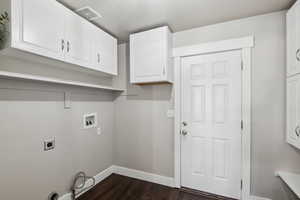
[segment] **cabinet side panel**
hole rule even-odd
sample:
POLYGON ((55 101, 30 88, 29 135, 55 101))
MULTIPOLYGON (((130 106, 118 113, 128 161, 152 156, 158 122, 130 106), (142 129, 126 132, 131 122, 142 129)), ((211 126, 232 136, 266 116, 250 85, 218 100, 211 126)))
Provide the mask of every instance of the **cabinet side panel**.
POLYGON ((167 76, 168 81, 173 82, 174 78, 174 61, 172 55, 173 57, 172 53, 173 47, 173 36, 172 32, 168 29, 168 78, 167 76))

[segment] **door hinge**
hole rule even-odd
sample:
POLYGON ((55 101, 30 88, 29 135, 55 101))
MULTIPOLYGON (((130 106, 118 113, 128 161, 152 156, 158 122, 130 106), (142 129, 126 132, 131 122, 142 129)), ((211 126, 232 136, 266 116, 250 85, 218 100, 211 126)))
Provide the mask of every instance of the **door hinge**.
POLYGON ((241 120, 241 129, 243 130, 244 125, 243 124, 243 120, 241 120))
POLYGON ((241 70, 245 69, 244 68, 244 64, 242 60, 241 62, 241 70))
POLYGON ((243 180, 241 180, 241 185, 240 186, 242 191, 243 189, 243 180))

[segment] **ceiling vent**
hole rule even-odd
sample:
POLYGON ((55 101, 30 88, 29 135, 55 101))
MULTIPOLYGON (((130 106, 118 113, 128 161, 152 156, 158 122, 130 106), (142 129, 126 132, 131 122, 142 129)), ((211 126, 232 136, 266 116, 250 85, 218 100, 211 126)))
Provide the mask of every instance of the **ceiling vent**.
POLYGON ((90 21, 92 21, 103 17, 96 11, 90 7, 86 6, 88 7, 84 7, 76 10, 77 13, 81 16, 90 21))

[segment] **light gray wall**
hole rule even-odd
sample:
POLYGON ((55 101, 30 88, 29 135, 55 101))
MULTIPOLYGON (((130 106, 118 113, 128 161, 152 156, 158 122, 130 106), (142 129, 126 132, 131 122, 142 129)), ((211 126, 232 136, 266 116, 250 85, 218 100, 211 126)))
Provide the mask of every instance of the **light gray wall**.
MULTIPOLYGON (((190 45, 211 41, 215 41, 252 35, 255 35, 255 46, 253 50, 252 79, 252 160, 251 168, 252 194, 263 197, 267 197, 277 200, 289 199, 290 192, 274 174, 278 170, 288 170, 294 172, 300 172, 300 152, 294 148, 285 143, 285 28, 285 11, 271 14, 243 19, 220 24, 174 33, 174 43, 175 47, 190 45)), ((115 116, 115 140, 114 163, 123 166, 167 176, 173 176, 173 120, 166 118, 166 112, 168 108, 173 106, 172 99, 172 87, 167 85, 149 86, 129 86, 128 96, 120 96, 115 102, 116 111, 115 116)), ((123 61, 129 67, 127 54, 123 61)))
MULTIPOLYGON (((56 191, 62 194, 68 193, 73 176, 79 171, 84 171, 89 175, 93 176, 112 165, 113 155, 113 148, 114 102, 114 94, 107 92, 84 88, 62 86, 62 85, 51 84, 0 78, 0 85, 0 164, 0 189, 1 199, 18 200, 22 199, 39 200, 46 200, 48 195, 52 191, 56 191), (98 122, 102 130, 102 135, 97 135, 96 129, 83 130, 83 114, 98 112, 98 122), (56 148, 48 152, 43 152, 43 141, 47 139, 52 139, 54 136, 56 140, 56 148), (64 91, 71 91, 72 109, 64 109, 64 91)), ((31 63, 0 56, 0 70, 12 70, 20 68, 28 73, 47 73, 48 68, 49 75, 53 74, 70 79, 93 82, 102 82, 103 79, 88 75, 81 75, 61 69, 56 69, 51 66, 31 63)))
POLYGON ((171 97, 172 87, 169 85, 147 86, 134 86, 129 83, 129 64, 128 45, 124 44, 120 45, 119 58, 120 58, 119 63, 122 79, 126 86, 127 91, 115 100, 115 121, 114 144, 114 164, 130 168, 167 176, 173 176, 173 169, 172 165, 173 161, 173 141, 171 140, 173 133, 173 119, 168 119, 166 115, 168 108, 172 107, 172 102, 171 97), (126 70, 121 70, 122 68, 128 69, 126 70))

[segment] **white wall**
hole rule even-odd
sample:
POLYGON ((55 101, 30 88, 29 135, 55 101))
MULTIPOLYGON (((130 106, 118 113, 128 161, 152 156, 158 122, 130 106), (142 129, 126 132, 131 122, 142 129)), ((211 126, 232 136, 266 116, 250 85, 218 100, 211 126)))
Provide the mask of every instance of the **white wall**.
MULTIPOLYGON (((288 199, 288 190, 274 174, 278 170, 286 170, 300 172, 300 152, 292 147, 285 143, 285 28, 285 11, 233 21, 180 32, 174 34, 174 43, 175 47, 190 45, 211 41, 215 41, 252 35, 255 35, 255 46, 253 50, 252 83, 252 160, 251 167, 252 195, 271 198, 275 200, 288 199)), ((120 96, 115 102, 116 109, 115 116, 115 135, 116 149, 114 153, 114 163, 123 166, 167 176, 173 176, 173 120, 166 118, 166 112, 168 108, 173 106, 172 99, 172 87, 167 85, 147 86, 137 86, 133 87, 128 84, 129 94, 134 96, 120 96)), ((123 61, 129 67, 127 54, 123 61)))
MULTIPOLYGON (((112 93, 91 89, 36 82, 0 78, 0 170, 0 189, 1 199, 18 200, 22 199, 39 200, 47 200, 48 194, 52 191, 57 191, 61 195, 69 192, 71 185, 73 176, 80 171, 84 171, 92 177, 113 164, 113 148, 112 146, 114 118, 114 97, 112 93), (102 129, 102 135, 97 135, 97 129, 83 130, 83 114, 97 112, 99 116, 98 122, 102 129), (56 148, 48 152, 43 152, 43 141, 54 137, 56 140, 56 148), (64 91, 71 91, 72 109, 64 109, 64 91)), ((1 56, 0 59, 0 70, 13 70, 19 68, 27 72, 42 73, 56 74, 60 76, 64 76, 69 79, 81 80, 93 82, 99 81, 103 81, 103 79, 95 77, 81 75, 60 69, 56 69, 52 66, 44 65, 17 60, 1 56)))

